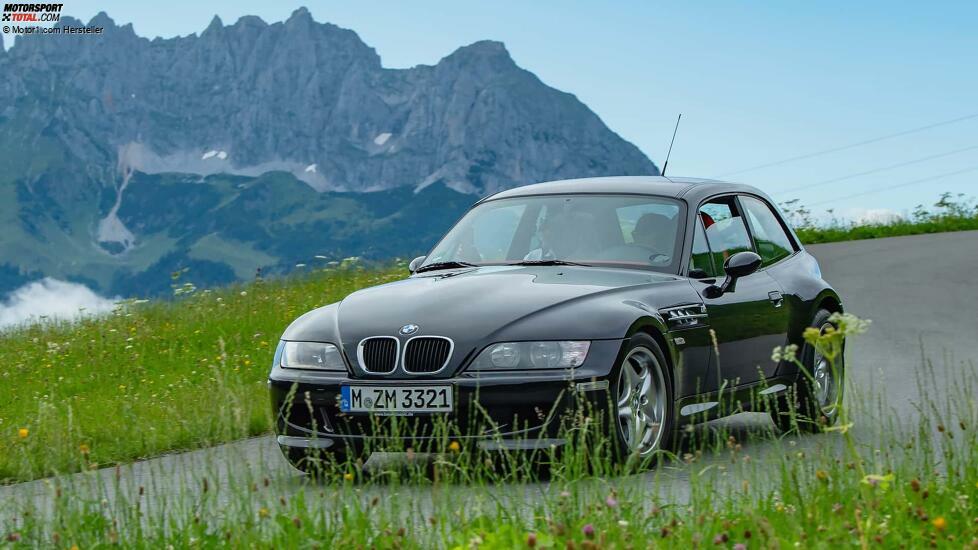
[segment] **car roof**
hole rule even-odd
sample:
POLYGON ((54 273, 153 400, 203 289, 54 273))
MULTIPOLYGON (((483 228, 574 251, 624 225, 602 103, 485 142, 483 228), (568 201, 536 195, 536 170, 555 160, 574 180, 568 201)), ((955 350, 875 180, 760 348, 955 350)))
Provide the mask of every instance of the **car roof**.
POLYGON ((611 176, 562 180, 552 181, 522 186, 503 191, 485 198, 479 202, 508 198, 535 195, 595 193, 622 194, 643 194, 681 198, 695 203, 707 196, 728 192, 733 193, 748 193, 766 197, 764 193, 749 185, 702 178, 652 176, 611 176))

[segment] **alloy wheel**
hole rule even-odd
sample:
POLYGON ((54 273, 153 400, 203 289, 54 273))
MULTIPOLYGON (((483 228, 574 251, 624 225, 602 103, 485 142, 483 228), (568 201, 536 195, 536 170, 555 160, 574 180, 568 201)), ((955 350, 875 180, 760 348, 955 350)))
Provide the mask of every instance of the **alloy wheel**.
MULTIPOLYGON (((813 395, 821 413, 827 417, 834 415, 838 404, 840 375, 841 365, 836 365, 834 369, 829 360, 816 349, 814 353, 813 370, 813 395)), ((819 329, 823 333, 833 325, 829 323, 824 323, 819 329)))
POLYGON ((647 455, 659 447, 664 425, 667 396, 664 378, 660 363, 652 351, 642 345, 632 349, 625 358, 621 366, 618 383, 617 412, 619 431, 630 453, 647 455))

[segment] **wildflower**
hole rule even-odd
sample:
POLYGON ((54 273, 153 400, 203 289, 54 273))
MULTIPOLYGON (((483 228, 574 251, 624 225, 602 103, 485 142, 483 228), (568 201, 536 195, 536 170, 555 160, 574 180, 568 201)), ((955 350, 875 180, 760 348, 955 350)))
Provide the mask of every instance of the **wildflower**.
POLYGON ((536 546, 537 542, 537 537, 535 533, 532 532, 527 535, 527 539, 526 542, 528 547, 533 548, 536 546))
POLYGON ((606 505, 610 508, 614 508, 618 506, 618 502, 614 496, 615 495, 609 495, 606 499, 605 501, 606 505))
POLYGON ((247 291, 241 291, 240 294, 240 296, 247 296, 247 291))
POLYGON ((453 453, 457 453, 460 452, 460 444, 456 441, 452 441, 449 445, 448 447, 449 451, 453 453))
POLYGON ((772 360, 776 362, 784 361, 793 362, 796 358, 798 346, 794 344, 791 344, 783 347, 779 346, 775 348, 772 353, 772 360))
POLYGON ((87 456, 90 452, 89 446, 83 443, 79 446, 79 450, 81 454, 87 456))
POLYGON ((586 538, 590 539, 594 537, 595 530, 592 524, 587 524, 582 527, 582 532, 586 538))
POLYGON ((729 539, 728 535, 724 532, 719 534, 714 537, 713 542, 716 546, 717 545, 725 544, 729 539))
POLYGON ((747 546, 743 543, 738 543, 733 546, 733 550, 747 550, 747 546))
POLYGON ((940 515, 931 522, 934 527, 938 530, 944 530, 947 526, 947 521, 940 515))
POLYGON ((817 470, 816 473, 816 478, 821 481, 825 482, 828 481, 829 477, 828 473, 824 470, 817 470))
POLYGON ((629 525, 628 521, 624 520, 619 520, 618 523, 618 525, 622 527, 626 527, 629 525))
POLYGON ((268 509, 264 507, 263 507, 258 510, 258 516, 263 519, 269 517, 270 513, 268 509))
POLYGON ((919 492, 921 487, 920 481, 919 480, 915 478, 915 479, 911 480, 910 484, 911 488, 914 492, 919 492))
POLYGON ((882 475, 874 474, 868 474, 860 481, 864 484, 869 485, 872 487, 879 487, 884 490, 888 488, 890 483, 894 478, 893 474, 882 475))
POLYGON ((352 472, 348 472, 343 475, 343 479, 346 481, 351 481, 354 479, 354 475, 352 472))

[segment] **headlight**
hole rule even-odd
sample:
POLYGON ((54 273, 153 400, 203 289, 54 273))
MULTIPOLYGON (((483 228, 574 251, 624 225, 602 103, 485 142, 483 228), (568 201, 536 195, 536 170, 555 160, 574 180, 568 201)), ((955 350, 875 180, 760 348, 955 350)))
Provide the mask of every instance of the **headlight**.
POLYGON ((470 368, 474 370, 540 369, 573 368, 581 365, 586 358, 590 345, 590 341, 540 341, 538 342, 510 342, 493 344, 484 349, 475 360, 470 368))
POLYGON ((346 371, 346 367, 339 349, 334 344, 309 342, 284 342, 281 355, 280 366, 284 368, 295 369, 304 369, 330 371, 346 371))

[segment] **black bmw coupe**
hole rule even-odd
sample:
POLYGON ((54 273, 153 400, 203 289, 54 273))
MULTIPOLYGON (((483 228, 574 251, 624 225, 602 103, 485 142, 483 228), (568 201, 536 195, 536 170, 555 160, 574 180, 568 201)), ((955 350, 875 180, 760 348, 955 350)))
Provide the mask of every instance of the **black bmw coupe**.
POLYGON ((768 197, 754 187, 708 180, 656 177, 610 177, 549 182, 507 190, 478 201, 427 255, 411 262, 407 279, 362 290, 298 318, 283 334, 269 378, 278 443, 291 463, 303 470, 310 455, 342 459, 360 455, 384 438, 398 437, 415 445, 436 437, 483 449, 520 449, 561 446, 561 421, 585 404, 608 413, 604 425, 620 456, 648 456, 668 446, 678 425, 758 407, 759 396, 778 404, 770 409, 776 423, 785 428, 788 408, 820 420, 821 425, 833 422, 843 396, 842 364, 832 366, 801 338, 806 327, 829 330, 831 313, 843 311, 841 300, 768 197), (799 345, 798 358, 811 375, 803 377, 796 363, 771 358, 773 347, 799 345), (410 431, 380 434, 383 423, 398 421, 410 431), (453 420, 450 431, 438 432, 436 423, 453 420))

